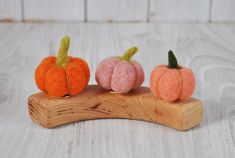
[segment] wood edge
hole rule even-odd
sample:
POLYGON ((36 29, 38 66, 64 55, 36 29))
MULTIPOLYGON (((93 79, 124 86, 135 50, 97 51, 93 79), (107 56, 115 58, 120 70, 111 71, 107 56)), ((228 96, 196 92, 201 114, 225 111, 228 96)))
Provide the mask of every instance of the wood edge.
POLYGON ((50 123, 48 122, 49 120, 47 116, 46 111, 42 108, 41 104, 36 101, 35 96, 40 95, 38 94, 42 94, 42 92, 38 93, 36 93, 28 97, 28 111, 30 118, 34 123, 39 124, 42 126, 46 128, 51 128, 50 123), (42 117, 46 118, 44 119, 40 118, 42 117), (32 105, 37 105, 36 107, 32 105), (41 117, 39 116, 40 114, 41 116, 41 117))
POLYGON ((186 104, 183 111, 182 118, 182 123, 180 128, 178 128, 178 130, 185 131, 186 131, 194 127, 198 126, 201 122, 203 118, 204 112, 203 106, 203 102, 201 100, 194 98, 192 98, 196 100, 196 103, 191 105, 188 105, 186 104), (191 113, 188 116, 187 113, 191 113), (191 114, 195 114, 193 115, 192 116, 191 114), (192 109, 193 107, 193 111, 192 109))
MULTIPOLYGON (((133 120, 145 121, 150 122, 156 123, 170 127, 174 128, 181 131, 185 131, 196 126, 201 122, 203 115, 203 109, 202 102, 199 100, 195 98, 191 98, 196 102, 192 104, 191 102, 185 103, 184 102, 182 108, 183 108, 179 114, 180 119, 179 122, 180 125, 175 125, 162 122, 150 121, 145 120, 141 119, 132 119, 133 120), (192 106, 196 106, 197 107, 196 110, 199 110, 199 117, 196 118, 196 122, 194 117, 186 117, 187 110, 189 110, 192 106), (187 121, 190 120, 190 119, 195 121, 191 124, 187 124, 187 121)), ((28 98, 28 109, 31 120, 36 123, 39 124, 45 128, 53 128, 62 125, 79 121, 91 120, 98 119, 113 119, 111 118, 93 118, 73 120, 74 121, 67 122, 57 123, 59 124, 50 123, 50 118, 48 118, 47 112, 45 108, 46 106, 43 107, 40 103, 40 100, 44 98, 45 95, 41 92, 30 95, 28 98), (39 112, 32 114, 32 111, 29 110, 32 108, 34 108, 32 103, 31 105, 30 101, 31 102, 34 101, 34 105, 37 105, 37 111, 39 111, 39 112), (40 113, 46 118, 42 120, 42 117, 39 116, 38 113, 40 113), (39 96, 41 95, 42 97, 40 98, 39 96)), ((132 118, 115 118, 118 119, 130 119, 132 118)))

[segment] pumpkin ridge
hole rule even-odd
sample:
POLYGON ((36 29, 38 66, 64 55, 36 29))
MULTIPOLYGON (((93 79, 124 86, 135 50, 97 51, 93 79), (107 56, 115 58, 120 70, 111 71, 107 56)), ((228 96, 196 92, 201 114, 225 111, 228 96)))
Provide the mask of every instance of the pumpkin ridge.
POLYGON ((178 97, 180 99, 182 97, 183 91, 183 84, 184 84, 183 80, 183 76, 181 72, 182 71, 178 71, 178 72, 180 76, 181 84, 181 88, 180 93, 178 97))
POLYGON ((45 58, 44 58, 37 67, 34 75, 35 77, 36 83, 38 87, 41 91, 47 92, 46 84, 46 80, 45 78, 47 77, 45 77, 47 73, 51 67, 55 65, 55 60, 53 63, 54 58, 56 60, 54 56, 49 56, 45 58), (43 75, 42 73, 42 71, 44 71, 43 75), (45 76, 43 77, 41 76, 45 76))
POLYGON ((110 86, 111 87, 110 91, 113 91, 112 86, 112 80, 115 67, 120 63, 116 63, 118 64, 114 65, 113 69, 112 69, 110 77, 109 76, 110 86))
MULTIPOLYGON (((68 95, 67 81, 65 86, 64 89, 66 86, 66 93, 58 95, 57 94, 55 95, 51 93, 57 93, 56 91, 58 91, 58 89, 53 89, 53 92, 51 90, 51 83, 48 81, 50 81, 52 76, 51 75, 52 70, 54 70, 53 72, 57 71, 58 72, 58 71, 61 72, 63 72, 63 75, 65 77, 65 78, 66 81, 66 76, 65 76, 64 75, 66 75, 66 72, 65 71, 63 67, 62 70, 64 71, 60 71, 59 70, 61 69, 61 67, 57 65, 55 65, 51 67, 48 71, 46 75, 46 87, 49 95, 52 96, 62 97, 66 95, 67 93, 68 95), (48 89, 50 89, 50 93, 49 91, 48 89)), ((58 79, 56 82, 52 81, 54 82, 52 83, 58 83, 58 79)), ((63 83, 59 82, 61 84, 65 83, 63 81, 63 83)), ((58 73, 56 74, 58 75, 58 73)), ((60 75, 61 77, 61 74, 60 75)))
POLYGON ((119 62, 118 57, 116 56, 114 57, 110 57, 102 60, 98 65, 95 72, 95 79, 98 84, 103 88, 107 90, 111 90, 111 80, 113 72, 114 69, 119 62))
POLYGON ((137 71, 134 65, 132 65, 134 64, 130 62, 130 63, 134 70, 135 74, 135 81, 133 83, 131 90, 134 88, 134 85, 137 79, 137 71))
POLYGON ((88 81, 90 77, 90 72, 88 63, 83 59, 78 57, 76 57, 70 60, 71 65, 72 64, 76 64, 80 66, 81 66, 82 69, 84 74, 87 78, 88 81))
POLYGON ((133 89, 135 84, 137 80, 137 71, 134 65, 132 64, 134 63, 130 63, 132 66, 134 70, 136 75, 135 76, 135 81, 133 83, 131 91, 133 89))
MULTIPOLYGON (((136 64, 137 66, 139 64, 140 65, 138 62, 133 60, 133 61, 129 63, 133 66, 136 76, 135 82, 133 84, 132 90, 133 89, 137 88, 135 87, 136 85, 136 83, 139 78, 138 74, 137 76, 138 72, 138 68, 134 65, 136 64)), ((142 80, 142 82, 141 85, 143 82, 142 80)), ((142 68, 142 67, 141 66, 141 68, 142 68)))
MULTIPOLYGON (((71 86, 69 80, 69 79, 66 69, 64 68, 65 73, 66 77, 67 87, 67 89, 70 96, 71 90, 71 86)), ((67 65, 66 64, 66 66, 67 66, 67 65)))
POLYGON ((66 67, 66 73, 67 71, 69 81, 68 81, 70 85, 70 95, 72 96, 78 94, 86 87, 87 83, 87 77, 85 75, 84 71, 80 65, 71 63, 66 67))
POLYGON ((110 82, 111 91, 113 91, 112 88, 112 80, 115 67, 120 63, 117 63, 113 68, 111 72, 111 74, 109 78, 110 82))
POLYGON ((169 69, 167 69, 159 78, 157 81, 157 91, 159 95, 159 98, 162 98, 160 94, 159 85, 159 83, 162 77, 169 71, 171 70, 169 69))
MULTIPOLYGON (((133 68, 131 69, 135 71, 133 72, 136 72, 134 66, 127 61, 122 61, 120 62, 116 65, 115 66, 113 70, 113 72, 111 76, 111 89, 115 91, 116 92, 117 92, 116 88, 113 87, 117 87, 115 86, 117 85, 112 82, 115 81, 116 75, 115 77, 116 73, 114 76, 114 72, 117 73, 115 72, 120 70, 120 65, 123 66, 123 64, 128 64, 130 67, 128 68, 133 68), (119 69, 118 67, 119 65, 119 69)), ((119 87, 120 89, 120 86, 122 90, 124 86, 125 87, 127 86, 125 85, 129 83, 132 85, 130 86, 131 85, 127 85, 131 87, 130 88, 127 92, 124 93, 130 92, 128 91, 132 90, 133 86, 135 82, 135 80, 131 83, 132 82, 128 82, 122 83, 119 87)), ((123 77, 123 73, 122 75, 118 74, 119 76, 118 75, 119 79, 121 77, 123 77)), ((134 73, 135 75, 135 79, 136 77, 136 73, 134 73)), ((120 79, 119 82, 120 84, 120 79)), ((128 65, 124 65, 126 66, 128 65)))
MULTIPOLYGON (((81 67, 82 73, 85 74, 83 75, 87 77, 85 78, 88 80, 89 80, 89 76, 87 76, 86 75, 86 71, 85 73, 86 70, 78 63, 74 62, 71 62, 67 64, 77 65, 77 66, 81 67)), ((67 75, 67 71, 66 73, 67 77, 68 77, 68 81, 69 83, 68 83, 70 87, 70 91, 71 89, 71 85, 70 85, 69 76, 67 75)), ((83 62, 85 62, 84 59, 83 62)))

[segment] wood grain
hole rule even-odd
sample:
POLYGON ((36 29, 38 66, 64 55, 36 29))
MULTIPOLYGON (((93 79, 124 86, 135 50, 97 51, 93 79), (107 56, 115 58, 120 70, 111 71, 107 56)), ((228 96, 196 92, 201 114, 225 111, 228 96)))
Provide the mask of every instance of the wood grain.
POLYGON ((172 0, 150 0, 150 21, 175 21, 173 22, 180 21, 197 21, 206 22, 209 20, 210 10, 210 0, 176 0, 178 1, 172 0))
POLYGON ((166 102, 155 98, 147 87, 142 87, 125 95, 121 95, 113 92, 103 90, 103 89, 96 85, 89 85, 83 93, 75 96, 56 99, 51 98, 44 93, 39 93, 31 95, 28 100, 28 108, 31 119, 35 122, 47 128, 50 128, 69 123, 85 120, 108 118, 111 119, 129 119, 147 121, 164 125, 181 130, 187 130, 199 124, 202 120, 203 112, 202 102, 193 98, 186 99, 186 100, 173 103, 166 102))
POLYGON ((22 10, 22 5, 21 0, 0 0, 0 21, 5 22, 21 21, 23 19, 22 10))
POLYGON ((234 12, 235 1, 233 0, 227 0, 223 1, 217 0, 213 0, 211 13, 211 21, 220 22, 222 22, 235 21, 235 10, 234 12))
POLYGON ((178 23, 132 24, 83 24, 79 23, 41 24, 6 24, 0 23, 0 30, 0 119, 0 157, 7 158, 49 158, 53 157, 60 158, 68 157, 75 158, 79 157, 86 158, 144 158, 180 158, 206 158, 210 157, 219 158, 233 158, 235 154, 235 72, 235 24, 182 24, 178 23), (120 55, 129 47, 137 45, 140 49, 133 59, 138 60, 143 66, 146 76, 144 86, 149 86, 149 78, 151 70, 158 64, 167 63, 167 51, 172 48, 180 64, 192 68, 196 77, 196 88, 193 97, 198 98, 204 102, 204 117, 200 125, 185 132, 181 132, 167 127, 135 120, 104 119, 79 122, 52 129, 45 129, 32 122, 28 116, 27 99, 29 95, 38 92, 34 82, 34 70, 41 60, 48 55, 55 55, 61 38, 66 34, 71 35, 71 42, 70 55, 81 57, 88 61, 91 72, 90 84, 95 84, 94 74, 97 64, 107 56, 120 55))
POLYGON ((71 0, 32 0, 0 0, 0 22, 7 22, 24 21, 30 22, 53 21, 89 21, 94 22, 94 21, 117 22, 132 22, 147 21, 154 22, 158 21, 165 22, 177 22, 181 21, 194 22, 206 22, 210 21, 215 22, 231 22, 235 21, 234 10, 234 0, 226 0, 224 1, 218 0, 145 0, 71 0))
POLYGON ((147 21, 148 13, 148 0, 98 0, 87 0, 87 20, 90 21, 106 21, 110 22, 115 21, 147 21))
POLYGON ((24 20, 27 21, 66 21, 84 21, 85 17, 85 0, 39 0, 41 1, 35 0, 23 0, 24 4, 24 9, 23 7, 24 13, 24 20))

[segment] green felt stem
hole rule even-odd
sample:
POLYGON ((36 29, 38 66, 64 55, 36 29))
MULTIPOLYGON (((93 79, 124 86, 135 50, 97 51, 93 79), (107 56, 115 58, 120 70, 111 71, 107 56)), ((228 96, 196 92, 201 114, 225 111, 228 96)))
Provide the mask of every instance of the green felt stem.
POLYGON ((173 52, 171 51, 173 50, 169 50, 168 55, 168 67, 174 69, 179 69, 180 67, 178 64, 177 60, 173 52))
POLYGON ((121 60, 123 60, 130 61, 133 56, 137 53, 138 49, 137 47, 133 47, 129 49, 123 54, 123 57, 122 55, 121 60))
POLYGON ((68 52, 70 44, 70 38, 69 36, 65 36, 61 41, 60 47, 58 53, 57 60, 56 62, 58 66, 65 67, 68 62, 68 52))

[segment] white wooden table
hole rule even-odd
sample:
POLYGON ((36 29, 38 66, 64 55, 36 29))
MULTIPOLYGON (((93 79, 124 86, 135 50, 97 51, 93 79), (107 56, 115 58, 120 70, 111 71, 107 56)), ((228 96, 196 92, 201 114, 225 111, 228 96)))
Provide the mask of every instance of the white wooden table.
POLYGON ((80 23, 60 24, 19 24, 0 24, 0 158, 7 158, 23 157, 28 158, 76 157, 87 158, 127 158, 131 157, 140 158, 165 158, 169 157, 192 158, 200 158, 204 157, 215 158, 226 158, 235 156, 235 24, 118 24, 84 24, 80 23), (98 120, 79 122, 52 129, 45 129, 31 122, 28 115, 27 106, 27 96, 38 91, 34 83, 34 69, 42 58, 50 54, 55 54, 59 45, 60 38, 67 34, 71 36, 71 44, 70 54, 85 58, 89 63, 91 71, 91 77, 90 84, 95 83, 94 72, 99 61, 108 56, 122 54, 124 50, 134 45, 139 46, 140 51, 134 58, 143 64, 146 74, 145 86, 149 86, 149 75, 154 66, 161 63, 167 63, 167 51, 172 48, 178 58, 180 64, 191 67, 195 73, 197 81, 197 85, 194 96, 204 101, 205 117, 200 125, 186 132, 182 132, 159 125, 140 121, 118 120, 98 120))

